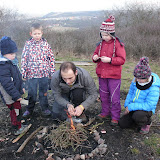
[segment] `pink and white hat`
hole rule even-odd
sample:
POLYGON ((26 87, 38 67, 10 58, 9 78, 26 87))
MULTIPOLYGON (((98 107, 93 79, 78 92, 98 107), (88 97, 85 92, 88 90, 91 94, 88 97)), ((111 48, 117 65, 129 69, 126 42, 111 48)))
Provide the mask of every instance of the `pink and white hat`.
POLYGON ((103 22, 102 23, 100 28, 100 32, 114 33, 115 33, 115 25, 114 20, 115 22, 115 17, 111 15, 112 16, 108 16, 110 17, 103 22))

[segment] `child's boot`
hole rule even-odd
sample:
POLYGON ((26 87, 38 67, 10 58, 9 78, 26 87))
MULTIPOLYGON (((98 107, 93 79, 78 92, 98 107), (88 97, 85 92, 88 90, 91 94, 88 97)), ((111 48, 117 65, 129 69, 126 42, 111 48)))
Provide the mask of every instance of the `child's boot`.
POLYGON ((116 120, 112 119, 110 125, 113 126, 117 126, 118 124, 118 120, 116 120))
POLYGON ((25 127, 26 129, 27 125, 21 125, 21 128, 20 128, 14 132, 14 136, 15 134, 16 136, 21 134, 21 133, 25 132, 25 127))
POLYGON ((141 127, 140 132, 140 134, 145 134, 149 133, 150 128, 152 124, 152 122, 150 125, 146 125, 143 127, 141 127))

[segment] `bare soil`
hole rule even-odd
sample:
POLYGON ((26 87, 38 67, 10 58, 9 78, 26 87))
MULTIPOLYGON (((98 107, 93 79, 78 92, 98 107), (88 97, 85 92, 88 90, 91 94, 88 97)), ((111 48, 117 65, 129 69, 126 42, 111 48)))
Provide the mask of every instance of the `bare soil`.
MULTIPOLYGON (((144 143, 144 140, 147 139, 154 134, 160 134, 159 122, 157 120, 156 113, 153 117, 153 126, 150 131, 148 135, 142 135, 137 132, 136 128, 122 130, 119 126, 115 127, 110 126, 110 122, 106 120, 104 122, 102 125, 98 126, 97 131, 101 134, 101 138, 105 140, 105 144, 107 144, 107 152, 103 155, 97 155, 92 158, 94 160, 160 160, 160 158, 152 148, 144 143), (102 129, 106 131, 106 133, 101 133, 102 129)), ((32 126, 28 132, 16 143, 12 144, 12 140, 17 137, 10 133, 12 132, 11 125, 9 113, 9 110, 1 101, 0 104, 0 159, 3 160, 45 160, 48 156, 44 154, 43 150, 37 150, 35 154, 33 151, 35 148, 35 141, 37 141, 37 137, 35 136, 29 141, 21 153, 16 153, 16 152, 20 146, 30 134, 34 131, 40 126, 51 126, 54 124, 58 125, 55 121, 50 118, 45 118, 40 115, 40 111, 38 102, 35 108, 35 111, 32 117, 26 121, 26 124, 32 124, 32 126)), ((96 116, 100 111, 100 102, 96 102, 86 113, 88 118, 92 118, 96 116)), ((59 153, 55 151, 55 156, 61 157, 61 159, 65 158, 69 155, 77 154, 69 149, 59 151, 59 153)), ((88 140, 90 141, 93 149, 98 145, 93 140, 92 134, 88 140)), ((47 147, 50 145, 46 143, 43 147, 50 153, 54 153, 54 149, 47 147)), ((84 153, 91 152, 85 148, 81 148, 78 152, 84 153)), ((52 107, 53 99, 51 93, 49 96, 49 103, 52 107)), ((125 100, 126 96, 126 92, 121 94, 121 100, 125 100)), ((102 123, 96 120, 93 124, 102 123)), ((25 106, 22 106, 23 110, 25 110, 25 106)), ((158 104, 157 110, 159 110, 159 106, 158 104)))

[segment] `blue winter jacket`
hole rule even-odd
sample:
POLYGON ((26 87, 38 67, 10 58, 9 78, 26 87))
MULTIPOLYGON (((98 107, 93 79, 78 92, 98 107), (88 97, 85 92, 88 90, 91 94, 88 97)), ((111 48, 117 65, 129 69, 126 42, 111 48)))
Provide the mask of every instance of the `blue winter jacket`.
POLYGON ((131 84, 129 92, 128 93, 127 97, 125 101, 124 107, 128 107, 128 110, 131 111, 141 110, 146 111, 153 111, 151 112, 155 113, 156 106, 158 102, 159 98, 159 94, 160 80, 157 74, 153 73, 152 74, 153 78, 153 82, 152 84, 148 89, 144 90, 140 90, 136 87, 136 83, 134 78, 131 84))
MULTIPOLYGON (((13 62, 5 58, 0 54, 0 82, 5 91, 11 96, 13 101, 15 101, 20 98, 21 98, 22 93, 23 95, 23 91, 22 89, 23 85, 22 76, 17 65, 18 64, 13 64, 13 62)), ((2 97, 2 92, 1 95, 2 97)))

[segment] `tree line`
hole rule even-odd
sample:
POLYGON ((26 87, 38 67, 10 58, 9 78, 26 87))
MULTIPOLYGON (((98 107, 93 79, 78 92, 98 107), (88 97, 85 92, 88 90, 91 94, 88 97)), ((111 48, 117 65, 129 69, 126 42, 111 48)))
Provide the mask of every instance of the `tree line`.
MULTIPOLYGON (((159 60, 160 42, 160 13, 159 9, 152 6, 144 5, 131 4, 119 9, 117 8, 111 11, 106 11, 105 15, 104 20, 109 16, 107 15, 113 14, 116 18, 115 22, 116 28, 116 36, 120 37, 124 42, 128 60, 129 59, 133 59, 138 60, 142 56, 147 56, 153 59, 159 60)), ((100 41, 99 30, 101 23, 98 22, 96 26, 89 26, 85 28, 77 30, 60 31, 56 31, 46 27, 44 21, 40 21, 44 27, 44 36, 47 40, 56 54, 69 55, 73 55, 77 56, 82 55, 91 56, 95 49, 96 43, 100 41)), ((25 42, 29 37, 29 28, 32 22, 37 22, 37 19, 31 19, 29 22, 24 15, 21 15, 16 12, 12 10, 9 10, 5 8, 0 8, 0 21, 1 23, 0 28, 1 32, 0 33, 0 38, 5 35, 10 37, 15 40, 19 48, 23 48, 25 42)))

